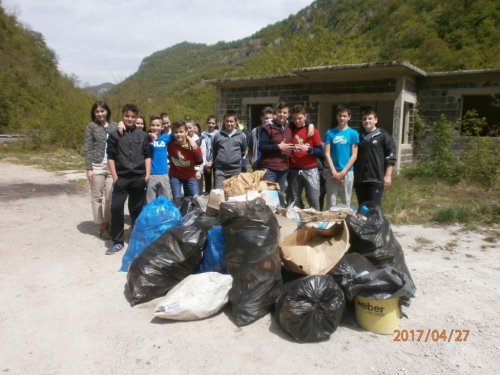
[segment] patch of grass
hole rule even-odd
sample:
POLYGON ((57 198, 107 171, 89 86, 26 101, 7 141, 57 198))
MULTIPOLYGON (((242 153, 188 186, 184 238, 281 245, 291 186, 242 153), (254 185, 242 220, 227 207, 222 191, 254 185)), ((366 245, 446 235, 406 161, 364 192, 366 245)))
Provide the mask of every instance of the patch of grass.
POLYGON ((422 237, 420 236, 415 238, 415 242, 416 242, 421 245, 428 245, 433 243, 434 242, 424 237, 422 237))
POLYGON ((453 241, 449 241, 446 245, 450 247, 456 247, 458 244, 456 240, 451 240, 453 241))
POLYGON ((489 246, 487 245, 481 245, 480 250, 484 252, 487 251, 487 250, 489 246))
POLYGON ((492 243, 496 243, 497 241, 497 239, 496 238, 492 236, 489 236, 482 239, 482 240, 486 242, 492 243))
POLYGON ((479 223, 490 225, 500 222, 500 205, 498 201, 498 191, 486 189, 462 182, 458 183, 452 183, 448 180, 438 180, 434 178, 420 177, 407 178, 404 174, 393 177, 392 187, 385 189, 382 206, 384 214, 392 224, 430 224, 434 223, 447 224, 458 223, 467 225, 466 230, 475 230, 474 225, 479 223))
POLYGON ((457 205, 453 205, 448 207, 436 210, 431 220, 443 224, 449 224, 458 222, 461 223, 468 223, 476 221, 479 219, 478 214, 467 207, 457 205))
POLYGON ((461 228, 462 233, 463 232, 474 232, 479 230, 479 227, 475 224, 469 223, 465 225, 461 228))
POLYGON ((443 256, 443 259, 447 260, 451 260, 451 257, 447 256, 443 256))
POLYGON ((476 256, 468 253, 464 255, 468 258, 476 258, 476 256))

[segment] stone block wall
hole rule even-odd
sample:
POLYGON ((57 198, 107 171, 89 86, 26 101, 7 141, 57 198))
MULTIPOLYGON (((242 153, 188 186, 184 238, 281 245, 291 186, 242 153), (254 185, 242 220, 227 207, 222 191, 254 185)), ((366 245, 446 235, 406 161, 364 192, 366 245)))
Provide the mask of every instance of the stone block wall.
POLYGON ((379 80, 349 81, 343 82, 325 82, 306 84, 302 83, 292 84, 258 85, 246 87, 230 88, 221 88, 219 96, 217 99, 217 114, 221 119, 227 110, 233 110, 237 112, 241 120, 244 124, 248 124, 250 115, 248 111, 248 105, 243 104, 243 98, 274 98, 279 97, 279 101, 287 102, 290 106, 297 104, 301 104, 305 106, 310 118, 313 123, 317 123, 318 117, 318 102, 309 102, 310 95, 327 95, 361 93, 382 93, 395 92, 396 84, 396 79, 381 79, 379 80))

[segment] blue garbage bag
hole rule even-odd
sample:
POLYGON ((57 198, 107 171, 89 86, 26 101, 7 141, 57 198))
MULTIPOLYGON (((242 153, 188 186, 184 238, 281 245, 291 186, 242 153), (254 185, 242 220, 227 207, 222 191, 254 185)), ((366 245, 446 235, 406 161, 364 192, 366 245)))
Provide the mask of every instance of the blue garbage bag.
POLYGON ((182 225, 182 217, 179 209, 166 197, 158 197, 143 208, 139 216, 136 221, 131 237, 130 243, 122 259, 122 266, 119 271, 122 272, 127 272, 132 261, 147 247, 155 241, 168 229, 172 227, 182 225))
POLYGON ((211 272, 216 272, 226 274, 226 268, 224 260, 224 238, 221 226, 215 226, 214 228, 208 231, 208 242, 203 252, 203 260, 200 265, 198 273, 211 272))

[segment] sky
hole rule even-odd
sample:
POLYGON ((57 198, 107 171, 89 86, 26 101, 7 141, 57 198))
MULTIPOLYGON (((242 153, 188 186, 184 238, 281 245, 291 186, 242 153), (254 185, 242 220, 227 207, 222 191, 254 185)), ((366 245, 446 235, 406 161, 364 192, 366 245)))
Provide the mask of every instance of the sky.
POLYGON ((55 51, 59 59, 59 69, 66 74, 74 74, 80 79, 81 85, 97 85, 105 82, 118 83, 137 71, 142 59, 154 53, 184 41, 196 43, 214 44, 220 41, 231 41, 250 36, 265 26, 285 19, 312 3, 312 0, 246 0, 240 1, 226 0, 29 0, 0 0, 7 12, 14 12, 20 22, 43 35, 48 46, 55 51))

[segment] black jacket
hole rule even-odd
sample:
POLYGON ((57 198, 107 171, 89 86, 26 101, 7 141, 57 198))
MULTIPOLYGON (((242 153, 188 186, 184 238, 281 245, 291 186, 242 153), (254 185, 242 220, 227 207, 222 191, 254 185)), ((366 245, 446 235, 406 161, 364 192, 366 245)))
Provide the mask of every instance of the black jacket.
POLYGON ((126 128, 122 136, 120 136, 117 130, 110 133, 107 142, 107 152, 109 160, 114 160, 116 172, 119 177, 130 178, 144 176, 146 171, 145 163, 145 159, 150 158, 150 153, 149 138, 146 132, 140 130, 134 127, 133 129, 126 128))
POLYGON ((363 132, 360 136, 360 141, 358 145, 358 153, 357 158, 354 164, 354 183, 378 183, 382 186, 386 168, 387 165, 395 165, 396 159, 396 147, 392 138, 387 132, 382 129, 377 128, 373 132, 369 133, 363 132))

